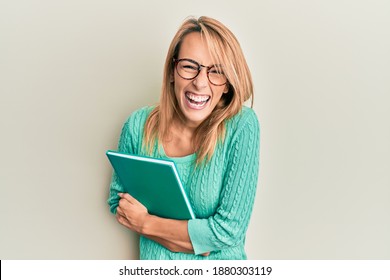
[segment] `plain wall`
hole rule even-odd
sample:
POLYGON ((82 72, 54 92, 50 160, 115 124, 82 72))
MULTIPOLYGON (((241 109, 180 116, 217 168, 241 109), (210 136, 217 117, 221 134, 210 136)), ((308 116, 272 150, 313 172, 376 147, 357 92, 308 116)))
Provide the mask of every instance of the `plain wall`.
POLYGON ((111 175, 111 168, 105 154, 106 149, 115 149, 122 125, 129 114, 139 107, 155 104, 159 98, 164 60, 170 42, 178 27, 187 16, 212 16, 227 25, 239 39, 253 75, 255 94, 254 108, 261 122, 261 167, 255 206, 247 236, 247 251, 249 259, 390 259, 390 253, 390 52, 390 1, 311 1, 159 1, 41 1, 1 0, 0 8, 0 259, 133 259, 138 257, 138 238, 116 222, 106 203, 111 175))

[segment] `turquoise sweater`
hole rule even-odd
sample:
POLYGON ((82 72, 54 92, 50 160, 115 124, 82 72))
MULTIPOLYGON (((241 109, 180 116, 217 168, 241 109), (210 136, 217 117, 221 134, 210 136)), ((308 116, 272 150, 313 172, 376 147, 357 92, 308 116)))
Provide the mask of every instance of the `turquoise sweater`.
MULTIPOLYGON (((177 167, 196 217, 188 222, 188 230, 195 254, 177 253, 172 252, 159 244, 141 235, 140 242, 140 259, 175 259, 182 260, 205 259, 246 259, 245 247, 245 237, 253 206, 258 178, 259 162, 259 151, 260 133, 258 120, 253 110, 244 106, 241 112, 226 122, 226 133, 224 142, 218 144, 210 161, 202 168, 194 168, 196 156, 195 154, 177 158, 169 158, 165 153, 161 145, 155 148, 152 156, 160 158, 168 158, 174 161, 177 167), (206 252, 211 252, 207 258, 199 255, 206 252)), ((146 107, 134 112, 127 120, 123 127, 118 146, 118 150, 122 152, 141 155, 146 155, 142 148, 143 132, 145 122, 152 108, 146 107)), ((119 199, 116 193, 124 191, 115 173, 112 178, 108 202, 112 213, 116 213, 119 199)))

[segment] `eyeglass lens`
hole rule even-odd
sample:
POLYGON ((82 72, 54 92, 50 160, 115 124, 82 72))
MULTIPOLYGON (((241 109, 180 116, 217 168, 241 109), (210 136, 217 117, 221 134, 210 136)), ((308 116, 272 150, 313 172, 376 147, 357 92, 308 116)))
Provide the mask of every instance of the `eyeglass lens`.
MULTIPOLYGON (((187 79, 193 79, 198 75, 201 70, 202 66, 197 63, 193 61, 185 59, 182 59, 177 61, 177 66, 176 68, 178 73, 182 78, 187 79)), ((223 72, 223 71, 222 67, 215 65, 214 66, 208 67, 207 75, 210 82, 215 85, 222 85, 226 83, 227 79, 223 72)))

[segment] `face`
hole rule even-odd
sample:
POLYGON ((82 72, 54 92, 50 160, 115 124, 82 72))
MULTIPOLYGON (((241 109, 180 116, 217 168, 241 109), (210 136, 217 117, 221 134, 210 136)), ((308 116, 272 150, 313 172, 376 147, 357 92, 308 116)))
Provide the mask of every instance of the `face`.
MULTIPOLYGON (((214 109, 224 93, 228 93, 228 89, 227 85, 217 86, 209 82, 207 75, 207 68, 203 67, 197 77, 191 80, 187 80, 179 76, 175 68, 173 77, 175 94, 180 109, 184 118, 184 125, 193 128, 195 128, 201 124, 211 113, 214 109)), ((192 32, 184 37, 180 49, 178 56, 178 60, 184 58, 193 60, 202 65, 209 66, 216 64, 211 58, 207 45, 201 38, 200 32, 192 32)))

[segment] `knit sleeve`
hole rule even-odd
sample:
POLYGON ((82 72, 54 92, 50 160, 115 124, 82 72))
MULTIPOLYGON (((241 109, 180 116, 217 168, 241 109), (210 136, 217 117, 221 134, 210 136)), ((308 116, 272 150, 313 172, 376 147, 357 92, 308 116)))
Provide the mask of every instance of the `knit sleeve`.
POLYGON ((258 121, 254 112, 252 111, 236 133, 232 140, 232 143, 229 149, 226 173, 223 181, 224 183, 220 198, 219 205, 214 215, 206 219, 197 219, 189 220, 188 225, 188 230, 193 247, 196 254, 221 250, 235 246, 241 242, 245 237, 253 207, 258 177, 259 161, 260 130, 258 121))
MULTIPOLYGON (((137 154, 140 152, 140 148, 143 135, 143 127, 149 111, 151 110, 147 108, 143 108, 130 115, 130 116, 123 125, 118 145, 118 151, 121 152, 131 154, 137 154)), ((119 196, 116 194, 119 192, 124 192, 124 188, 114 170, 113 172, 112 179, 110 185, 109 197, 107 201, 109 205, 111 212, 115 214, 119 203, 119 196)))
MULTIPOLYGON (((123 186, 120 182, 118 177, 113 170, 112 177, 110 187, 108 202, 111 212, 115 214, 119 203, 119 197, 117 194, 120 192, 124 192, 123 186)), ((134 148, 132 144, 132 137, 130 131, 130 117, 125 123, 122 128, 121 134, 119 139, 118 148, 119 152, 134 154, 134 148)))

